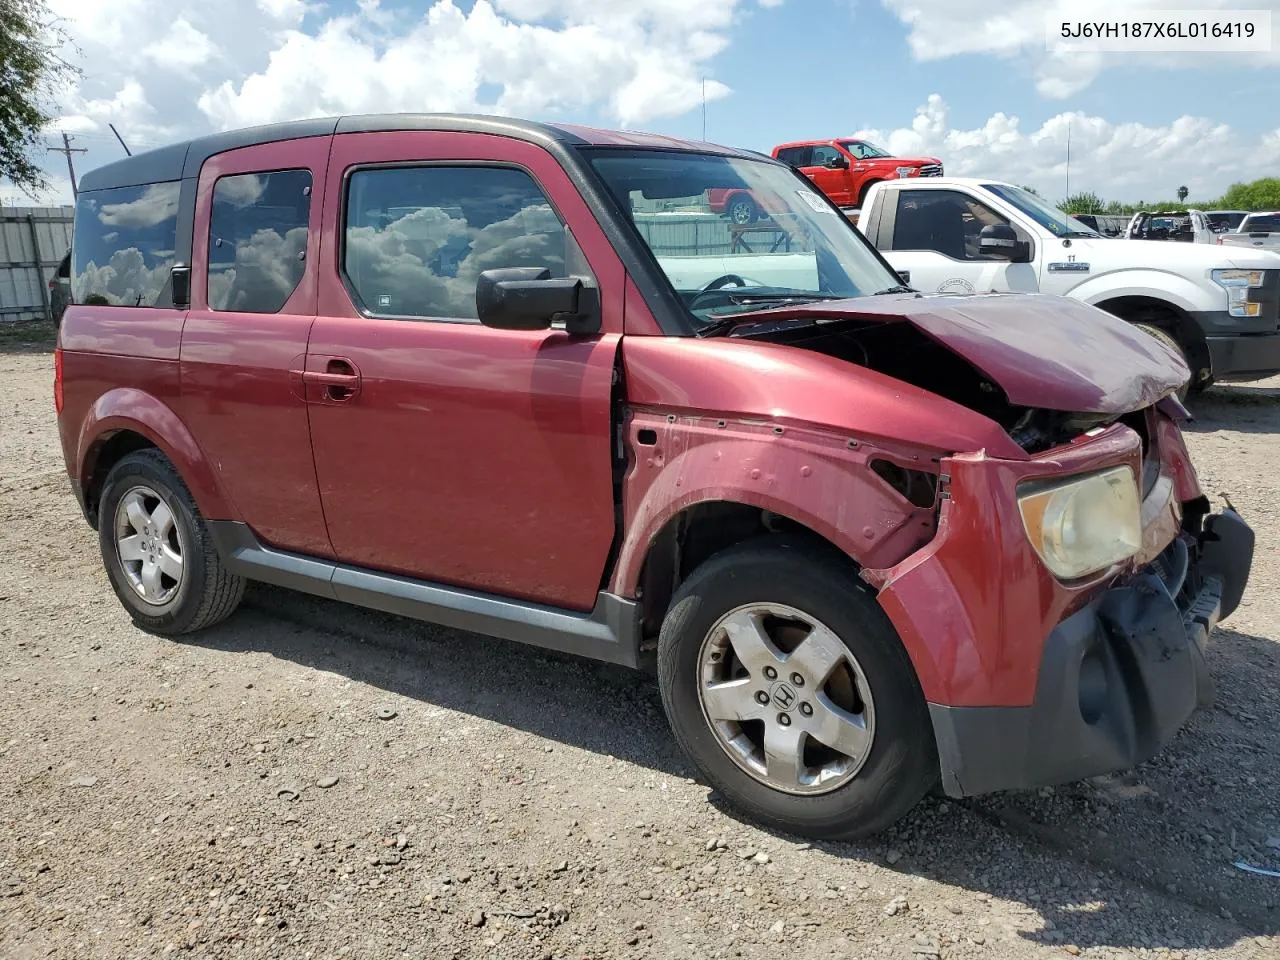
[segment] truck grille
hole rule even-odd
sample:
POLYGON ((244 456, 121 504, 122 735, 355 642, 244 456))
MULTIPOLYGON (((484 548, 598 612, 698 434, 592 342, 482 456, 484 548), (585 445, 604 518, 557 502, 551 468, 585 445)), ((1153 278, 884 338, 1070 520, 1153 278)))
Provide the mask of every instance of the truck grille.
POLYGON ((940 164, 931 164, 922 166, 919 171, 919 177, 939 177, 943 175, 943 166, 940 164))

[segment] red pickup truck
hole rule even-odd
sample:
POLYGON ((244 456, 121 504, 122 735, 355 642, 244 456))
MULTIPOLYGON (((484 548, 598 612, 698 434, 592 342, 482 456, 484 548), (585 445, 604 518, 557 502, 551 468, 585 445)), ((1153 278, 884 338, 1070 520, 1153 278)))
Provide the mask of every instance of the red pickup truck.
POLYGON ((871 186, 877 182, 901 178, 943 176, 943 165, 940 159, 932 157, 903 158, 894 156, 866 140, 844 138, 782 144, 773 149, 772 156, 798 169, 838 206, 845 209, 861 207, 871 186))

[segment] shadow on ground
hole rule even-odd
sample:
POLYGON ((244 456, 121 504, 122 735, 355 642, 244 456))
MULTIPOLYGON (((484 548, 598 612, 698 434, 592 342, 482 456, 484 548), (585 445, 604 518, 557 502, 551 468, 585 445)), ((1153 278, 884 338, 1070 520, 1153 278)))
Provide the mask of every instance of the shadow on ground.
POLYGON ((1187 405, 1195 420, 1185 426, 1188 432, 1203 433, 1224 429, 1246 433, 1280 433, 1280 389, 1257 387, 1246 385, 1216 385, 1204 393, 1190 398, 1187 405))
MULTIPOLYGON (((1280 868, 1280 851, 1266 846, 1280 831, 1273 731, 1280 713, 1270 682, 1280 662, 1274 642, 1221 629, 1215 636, 1213 667, 1222 692, 1158 758, 1132 773, 1036 792, 998 795, 959 802, 930 797, 893 830, 864 844, 817 843, 833 856, 893 863, 893 868, 1027 906, 1052 924, 1024 937, 1048 944, 1120 948, 1212 949, 1236 943, 1243 937, 1280 934, 1280 880, 1246 874, 1230 865, 1237 859, 1280 868)), ((693 775, 669 734, 653 677, 360 609, 256 584, 250 588, 249 608, 224 625, 188 641, 230 653, 259 651, 406 696, 676 776, 693 775)), ((741 819, 712 792, 708 798, 728 817, 741 819)))

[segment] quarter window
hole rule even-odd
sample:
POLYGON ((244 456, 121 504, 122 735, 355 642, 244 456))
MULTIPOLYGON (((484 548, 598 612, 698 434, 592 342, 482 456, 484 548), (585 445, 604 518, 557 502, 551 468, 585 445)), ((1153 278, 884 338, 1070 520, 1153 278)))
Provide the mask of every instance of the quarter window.
POLYGON ((362 310, 374 315, 471 321, 477 317, 476 288, 480 273, 493 268, 536 267, 549 269, 553 277, 567 276, 566 260, 572 258, 578 274, 576 247, 547 198, 529 174, 519 169, 493 166, 419 167, 358 169, 350 176, 347 194, 343 265, 349 287, 362 310))
POLYGON ((931 250, 957 260, 988 260, 978 252, 981 229, 990 224, 1008 224, 1009 221, 972 197, 951 190, 899 190, 894 226, 892 250, 931 250))
POLYGON ((215 184, 211 214, 208 265, 208 300, 211 310, 274 314, 283 308, 304 275, 313 178, 307 169, 225 176, 215 184))
POLYGON ((166 182, 80 193, 76 206, 72 259, 72 293, 76 303, 104 306, 155 307, 171 297, 165 290, 175 258, 177 213, 179 205, 179 182, 166 182))

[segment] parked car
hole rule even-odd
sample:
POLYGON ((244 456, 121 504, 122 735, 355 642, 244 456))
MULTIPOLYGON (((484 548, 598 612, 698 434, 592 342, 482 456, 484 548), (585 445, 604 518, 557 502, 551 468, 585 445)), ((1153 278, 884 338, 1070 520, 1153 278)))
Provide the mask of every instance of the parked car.
POLYGON ((891 181, 875 186, 858 225, 897 270, 909 273, 911 285, 925 292, 1039 292, 1069 296, 1100 307, 1160 339, 1183 358, 1191 371, 1190 389, 1202 389, 1216 380, 1254 380, 1280 373, 1280 255, 1264 251, 1228 250, 1212 245, 1106 240, 1039 197, 1011 184, 985 180, 949 178, 918 181, 891 181))
POLYGON ((1215 210, 1205 212, 1205 216, 1212 231, 1217 234, 1236 230, 1247 215, 1248 211, 1215 210))
POLYGON ((1280 252, 1280 213, 1253 213, 1245 217, 1236 231, 1220 234, 1215 238, 1218 245, 1230 247, 1245 247, 1280 252))
POLYGON ((818 837, 856 837, 888 827, 937 783, 952 797, 1068 781, 1129 767, 1161 748, 1207 695, 1204 647, 1215 624, 1236 609, 1252 563, 1253 533, 1234 510, 1211 511, 1179 431, 1186 412, 1171 395, 1188 372, 1174 352, 1101 311, 1070 299, 1020 296, 955 299, 904 292, 890 267, 828 200, 783 164, 746 152, 650 136, 477 117, 407 115, 311 120, 216 134, 119 161, 83 176, 75 215, 71 305, 55 353, 54 395, 66 467, 118 598, 139 626, 166 636, 210 628, 234 612, 249 579, 633 667, 654 668, 673 733, 707 781, 744 812, 778 829, 818 837), (634 204, 746 186, 769 202, 791 245, 737 254, 677 231, 638 232, 634 204))
POLYGON ((1109 237, 1123 237, 1130 221, 1129 217, 1121 216, 1094 214, 1072 214, 1072 218, 1097 232, 1100 236, 1109 237))
POLYGON ((70 301, 70 263, 71 253, 70 249, 56 268, 54 275, 48 282, 50 310, 55 327, 59 324, 67 306, 70 301))
POLYGON ((1130 239, 1143 240, 1173 241, 1191 243, 1214 243, 1214 233, 1205 214, 1197 210, 1169 211, 1137 212, 1131 219, 1125 235, 1130 239))
POLYGON ((917 158, 897 157, 868 141, 848 138, 795 142, 775 146, 772 156, 794 167, 807 177, 837 206, 847 210, 861 207, 871 186, 878 182, 895 179, 943 176, 943 162, 935 157, 917 158))

